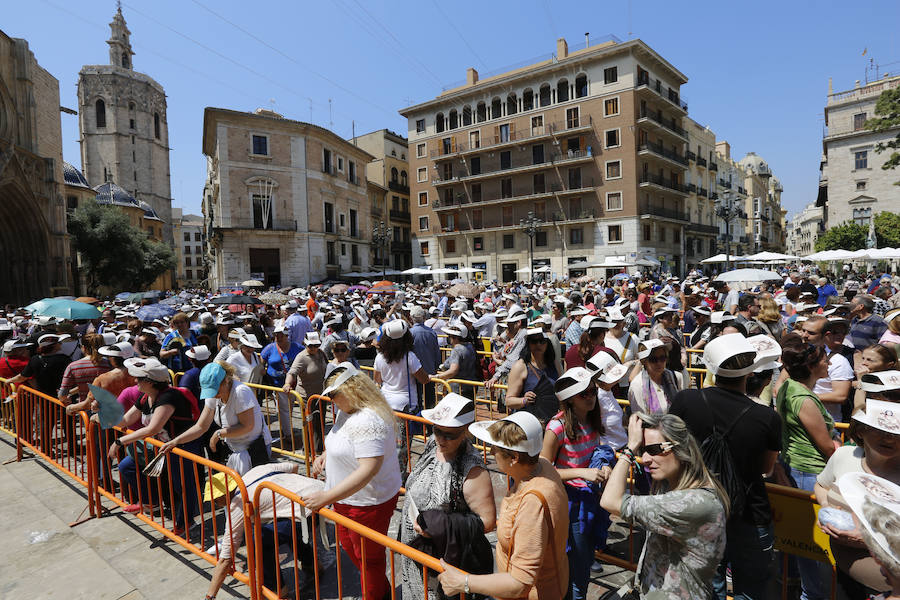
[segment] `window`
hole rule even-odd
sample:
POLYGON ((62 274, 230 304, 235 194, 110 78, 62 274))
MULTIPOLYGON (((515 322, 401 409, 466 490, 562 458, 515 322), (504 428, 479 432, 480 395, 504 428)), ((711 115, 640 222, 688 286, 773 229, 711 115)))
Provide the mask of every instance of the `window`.
POLYGON ((190 268, 185 271, 186 279, 189 279, 187 280, 193 279, 193 272, 190 268))
POLYGON ((619 114, 619 99, 620 98, 616 97, 605 100, 604 105, 604 116, 613 116, 619 114))
POLYGON ((344 171, 344 161, 343 157, 339 156, 337 158, 337 171, 341 173, 345 172, 344 171))
POLYGON ((480 148, 480 131, 473 131, 469 133, 469 137, 470 149, 476 149, 480 148))
POLYGON ((400 197, 395 195, 393 197, 392 195, 391 209, 395 211, 400 211, 400 197))
POLYGON ((609 84, 617 82, 617 67, 612 67, 604 69, 604 83, 609 84))
POLYGON ((867 186, 867 182, 865 181, 857 181, 856 184, 856 190, 859 191, 865 190, 867 186))
POLYGON ((185 266, 192 266, 192 259, 190 256, 186 256, 185 259, 185 266))
POLYGON ((483 228, 483 211, 480 209, 473 209, 471 214, 472 222, 472 229, 479 229, 483 228))
POLYGON ((332 155, 329 149, 325 148, 323 151, 323 172, 328 173, 332 173, 332 155))
POLYGON ((337 264, 336 243, 332 241, 328 241, 326 244, 326 264, 337 264))
POLYGON ((184 235, 184 241, 190 241, 190 234, 189 232, 185 232, 184 235))
POLYGON ((129 128, 132 130, 136 129, 135 128, 135 120, 134 118, 130 118, 129 121, 129 128))
POLYGON ((557 102, 565 102, 569 100, 569 87, 567 79, 563 79, 558 82, 557 87, 557 102))
POLYGON ((606 164, 606 179, 616 179, 622 177, 621 170, 621 161, 608 161, 606 164))
POLYGON ((545 193, 546 189, 545 181, 545 177, 543 173, 533 174, 533 193, 538 194, 545 193))
POLYGON ((514 249, 514 236, 511 234, 503 234, 503 249, 514 249))
POLYGON ((476 107, 476 122, 479 123, 484 122, 487 118, 487 110, 485 102, 479 102, 476 107))
POLYGON ((512 178, 506 178, 501 180, 501 198, 509 198, 513 196, 512 189, 512 178))
POLYGON ((534 242, 536 247, 546 247, 548 244, 548 237, 546 231, 537 231, 535 235, 534 242))
POLYGON ((579 98, 587 96, 588 90, 587 78, 586 75, 580 75, 576 77, 575 84, 575 97, 579 98))
POLYGON ((608 242, 622 242, 622 234, 621 225, 609 225, 608 228, 608 242))
POLYGON ((418 206, 427 206, 428 204, 428 197, 427 192, 420 192, 418 195, 418 206))
POLYGON ((273 229, 272 200, 271 196, 263 194, 251 194, 254 229, 273 229))
POLYGON ((201 235, 199 232, 195 232, 194 235, 194 241, 198 241, 197 242, 201 241, 201 235))
POLYGON ((161 139, 161 133, 160 118, 158 113, 154 113, 153 119, 154 121, 154 137, 157 139, 161 139))
POLYGON ((421 167, 417 169, 417 182, 425 182, 427 179, 427 168, 425 167, 421 167))
POLYGON ((659 241, 664 243, 665 241, 666 243, 666 228, 661 226, 659 228, 659 241))
POLYGON ((865 128, 866 116, 868 115, 864 112, 862 113, 858 113, 853 116, 853 125, 854 131, 858 131, 865 128))
POLYGON ((429 221, 428 216, 420 216, 419 219, 419 230, 422 231, 427 231, 429 228, 429 221))
POLYGON ((499 143, 510 142, 510 128, 509 124, 504 124, 499 126, 499 143))
POLYGON ((425 119, 417 119, 416 122, 416 133, 421 133, 425 132, 425 119))
POLYGON ((620 129, 613 129, 605 131, 605 140, 607 148, 611 148, 620 146, 620 129))
POLYGON ((483 237, 478 236, 480 237, 474 237, 473 240, 473 250, 476 251, 483 251, 484 249, 483 237))
POLYGON ((435 130, 438 134, 445 130, 445 122, 444 117, 442 113, 438 113, 435 118, 435 130))
POLYGON ((429 242, 425 241, 424 242, 420 242, 420 252, 422 256, 428 256, 429 254, 429 242))
MULTIPOLYGON (((200 255, 202 252, 201 247, 199 246, 195 246, 194 248, 194 252, 196 255, 200 255)), ((159 235, 163 234, 162 233, 162 229, 160 227, 159 231, 159 235)))
POLYGON ((341 243, 340 245, 341 251, 341 256, 346 256, 347 252, 346 251, 346 245, 345 243, 341 243))
POLYGON ((867 169, 867 151, 860 151, 855 153, 855 169, 859 170, 862 169, 867 169))
POLYGON ((511 151, 504 151, 500 153, 500 169, 507 169, 511 168, 511 151))
POLYGON ((869 206, 865 208, 853 208, 853 221, 858 225, 868 228, 870 224, 872 210, 869 206))
POLYGON ((408 175, 406 171, 405 170, 401 170, 400 177, 400 181, 401 185, 406 186, 408 186, 408 175))
POLYGON ((681 233, 680 229, 674 227, 673 232, 673 242, 676 243, 680 243, 681 239, 681 233))
POLYGON ((456 240, 452 239, 448 239, 450 240, 446 240, 446 253, 450 254, 456 252, 456 240))
POLYGON ((534 212, 536 218, 542 221, 546 221, 546 202, 543 201, 539 202, 534 202, 534 212))
POLYGON ((579 107, 574 107, 566 110, 566 117, 567 129, 575 128, 579 127, 579 107))
POLYGON ((502 104, 499 98, 494 98, 491 103, 491 118, 494 119, 500 118, 502 115, 502 104))
POLYGON ((523 110, 526 111, 534 109, 534 92, 530 88, 523 91, 523 110))
POLYGON ((359 247, 355 244, 351 244, 351 263, 355 265, 360 265, 359 258, 359 247))
POLYGON ((581 168, 579 167, 568 169, 568 189, 578 189, 582 187, 581 168))
POLYGON ((326 233, 335 233, 334 214, 334 205, 329 202, 324 202, 324 225, 326 233))
POLYGON ((453 162, 445 162, 442 167, 442 180, 447 181, 451 180, 453 177, 453 162))
POLYGON ((448 137, 441 140, 442 146, 442 154, 446 155, 451 153, 452 149, 452 138, 448 137))
POLYGON ((482 188, 481 184, 472 184, 471 189, 471 196, 472 202, 482 202, 482 188))
POLYGON ((341 213, 337 216, 339 216, 339 228, 341 229, 345 228, 345 213, 341 213))
POLYGON ((651 226, 649 225, 644 225, 643 228, 643 237, 644 241, 650 241, 651 239, 651 226))
POLYGON ((481 174, 481 168, 480 157, 474 157, 470 159, 470 175, 476 175, 481 174))
POLYGON ((184 246, 184 254, 187 255, 191 254, 191 247, 189 246, 184 246))
POLYGON ((455 129, 459 127, 459 122, 458 113, 456 109, 452 109, 449 114, 449 129, 455 129))
POLYGON ((462 113, 462 122, 463 126, 467 126, 471 125, 472 121, 472 111, 470 106, 464 106, 462 113))
POLYGON ((502 209, 502 226, 513 226, 513 207, 509 206, 503 206, 502 209))
POLYGON ((348 161, 348 181, 354 184, 358 183, 356 172, 356 163, 353 161, 348 161))
POLYGON ((358 237, 358 213, 356 209, 349 209, 349 222, 350 236, 355 238, 358 237))
POLYGON ((105 104, 102 99, 98 99, 95 104, 95 110, 96 128, 106 128, 106 117, 105 104))
POLYGON ((623 209, 622 192, 608 192, 606 195, 606 211, 615 211, 623 209))
POLYGON ((583 216, 582 209, 582 198, 570 198, 568 203, 569 207, 569 218, 580 218, 583 216))
POLYGON ((544 107, 550 105, 551 99, 551 89, 549 84, 543 84, 540 89, 539 94, 539 103, 541 107, 544 107))
POLYGON ((426 145, 425 143, 421 143, 416 145, 416 154, 417 158, 421 158, 425 157, 426 153, 426 145))
POLYGON ((573 245, 579 245, 583 244, 583 228, 574 228, 569 230, 569 243, 573 245))

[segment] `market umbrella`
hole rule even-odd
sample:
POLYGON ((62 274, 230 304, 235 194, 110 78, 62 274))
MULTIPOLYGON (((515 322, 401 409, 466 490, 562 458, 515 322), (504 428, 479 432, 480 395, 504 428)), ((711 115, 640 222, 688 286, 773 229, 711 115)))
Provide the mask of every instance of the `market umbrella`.
POLYGON ((382 281, 375 282, 371 287, 375 288, 388 287, 395 287, 395 284, 393 282, 386 280, 380 280, 382 281))
POLYGON ((95 304, 99 302, 98 298, 93 297, 83 296, 84 297, 79 297, 75 299, 76 301, 81 302, 88 304, 95 304))
POLYGON ((140 307, 136 312, 135 317, 145 322, 150 322, 158 319, 163 320, 167 319, 176 314, 177 310, 172 306, 161 303, 157 303, 140 307))
POLYGON ((73 300, 56 298, 37 310, 31 311, 37 315, 54 317, 59 319, 78 320, 87 320, 100 318, 101 314, 99 310, 94 306, 73 300))
POLYGON ((729 255, 726 261, 726 256, 723 252, 714 256, 705 259, 700 261, 702 264, 723 263, 729 260, 732 262, 740 262, 745 260, 745 256, 733 255, 729 255))
POLYGON ((364 292, 368 291, 369 287, 362 285, 352 285, 354 286, 350 286, 347 290, 349 292, 359 291, 364 292))
POLYGON ((178 296, 173 296, 168 298, 167 298, 160 301, 160 304, 171 306, 180 306, 184 303, 184 299, 178 296))
POLYGON ((781 280, 782 276, 772 271, 760 269, 736 269, 718 275, 714 280, 729 282, 758 282, 774 280, 781 280))
POLYGON ((479 288, 477 285, 469 283, 461 283, 452 286, 447 290, 447 294, 456 297, 476 298, 479 292, 479 288))
POLYGON ((619 273, 610 278, 613 280, 630 279, 631 277, 629 274, 625 273, 619 273))
POLYGON ((287 295, 283 293, 275 292, 269 292, 259 295, 259 300, 266 304, 271 305, 281 305, 287 303, 291 298, 287 295))
POLYGON ((258 305, 263 303, 259 298, 240 294, 218 296, 209 300, 210 303, 220 305, 258 305))
POLYGON ((157 300, 163 297, 163 292, 156 290, 152 290, 150 291, 138 292, 130 294, 129 301, 132 302, 139 302, 146 299, 155 299, 157 300))
POLYGON ((264 282, 257 280, 252 279, 241 282, 241 286, 248 287, 266 287, 264 282))
POLYGON ((349 289, 349 285, 341 283, 340 284, 336 284, 332 286, 328 289, 328 293, 336 295, 345 293, 349 289))

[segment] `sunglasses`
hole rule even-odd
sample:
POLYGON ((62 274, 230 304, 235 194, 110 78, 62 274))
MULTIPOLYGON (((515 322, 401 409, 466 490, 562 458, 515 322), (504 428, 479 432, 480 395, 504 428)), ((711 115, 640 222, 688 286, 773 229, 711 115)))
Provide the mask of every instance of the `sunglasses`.
POLYGON ((447 440, 455 440, 460 438, 465 432, 465 430, 462 430, 454 432, 441 429, 437 427, 434 427, 433 430, 435 437, 447 440))
POLYGON ((652 456, 657 456, 666 453, 670 452, 675 445, 675 443, 666 441, 664 442, 646 445, 643 447, 643 451, 652 456))
POLYGON ((648 357, 647 361, 651 363, 662 363, 667 361, 667 356, 665 355, 660 355, 658 356, 654 356, 648 357))

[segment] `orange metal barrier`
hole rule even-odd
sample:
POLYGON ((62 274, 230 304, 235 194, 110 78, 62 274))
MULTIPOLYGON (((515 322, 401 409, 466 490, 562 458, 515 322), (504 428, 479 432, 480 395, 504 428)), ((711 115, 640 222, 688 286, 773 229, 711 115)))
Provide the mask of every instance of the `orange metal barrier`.
MULTIPOLYGON (((443 571, 439 560, 347 518, 328 508, 323 508, 312 514, 311 537, 318 531, 319 519, 324 519, 338 526, 346 528, 390 552, 388 561, 389 569, 390 599, 397 600, 397 555, 421 565, 422 574, 426 597, 429 589, 429 571, 439 573, 443 571)), ((279 485, 263 480, 254 491, 253 506, 258 507, 263 494, 272 494, 273 521, 277 522, 278 518, 297 520, 298 507, 304 506, 300 497, 279 485), (278 517, 275 499, 276 494, 291 501, 291 511, 278 517)), ((300 599, 299 575, 295 558, 293 565, 295 586, 294 595, 286 596, 282 581, 280 563, 273 566, 276 570, 277 590, 271 590, 263 586, 261 577, 256 578, 256 597, 273 600, 286 597, 300 599)), ((256 519, 254 525, 255 563, 258 573, 263 569, 262 528, 261 519, 256 519)), ((341 541, 336 535, 335 555, 337 559, 336 566, 337 598, 345 597, 341 565, 341 541)), ((277 526, 274 531, 274 545, 277 549, 281 543, 290 543, 294 557, 301 556, 295 529, 288 540, 280 541, 277 526)), ((321 599, 318 544, 311 540, 315 566, 314 577, 317 600, 321 599)), ((360 573, 360 589, 366 590, 366 576, 364 568, 360 573)), ((366 563, 366 544, 361 545, 362 562, 366 563)), ((460 594, 460 600, 465 596, 460 594)))
POLYGON ((9 383, 7 379, 0 378, 0 430, 12 436, 16 437, 16 385, 9 383))
POLYGON ((306 433, 306 422, 303 418, 305 402, 297 391, 283 392, 281 388, 259 384, 246 383, 256 394, 257 398, 260 403, 266 424, 270 429, 273 422, 279 423, 278 431, 281 437, 281 444, 277 444, 273 441, 272 452, 306 463, 306 473, 309 474, 311 466, 308 449, 308 437, 306 433), (289 415, 290 423, 283 422, 279 409, 279 399, 287 400, 290 404, 289 415), (295 433, 294 405, 299 406, 300 422, 300 434, 295 433))

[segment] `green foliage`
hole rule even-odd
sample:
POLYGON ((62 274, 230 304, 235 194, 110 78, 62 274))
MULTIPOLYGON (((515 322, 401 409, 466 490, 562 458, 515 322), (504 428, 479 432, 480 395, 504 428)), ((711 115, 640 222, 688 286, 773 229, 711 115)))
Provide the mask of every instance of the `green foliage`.
POLYGON ((853 251, 865 248, 868 232, 867 228, 848 220, 847 222, 830 228, 816 240, 815 247, 815 251, 831 250, 835 250, 839 249, 853 251))
POLYGON ((875 231, 878 248, 891 247, 893 248, 900 247, 900 215, 892 212, 884 211, 875 215, 874 220, 875 231))
MULTIPOLYGON (((867 120, 864 127, 875 132, 884 132, 900 126, 900 87, 883 91, 876 102, 875 113, 878 117, 867 120)), ((900 163, 900 132, 892 140, 876 144, 875 151, 879 153, 891 151, 890 155, 881 168, 885 170, 895 169, 900 163)), ((896 181, 894 185, 900 185, 900 181, 896 181)))
POLYGON ((176 268, 175 254, 167 245, 149 240, 147 234, 131 225, 127 216, 113 207, 90 202, 80 206, 68 220, 68 228, 73 240, 75 249, 81 255, 81 268, 86 272, 90 293, 96 293, 101 286, 117 289, 141 289, 147 287, 163 272, 176 268))

